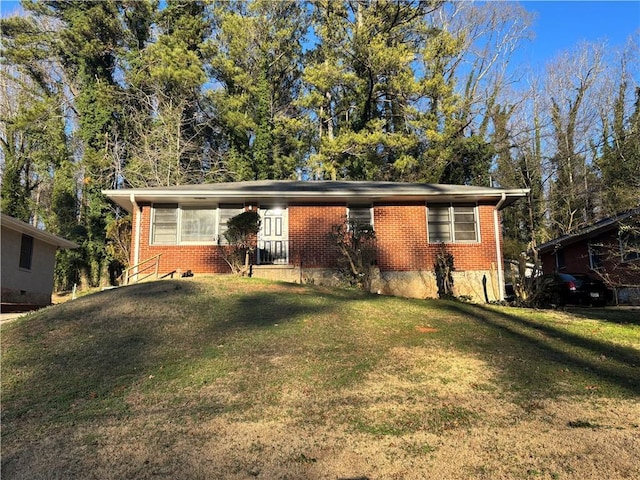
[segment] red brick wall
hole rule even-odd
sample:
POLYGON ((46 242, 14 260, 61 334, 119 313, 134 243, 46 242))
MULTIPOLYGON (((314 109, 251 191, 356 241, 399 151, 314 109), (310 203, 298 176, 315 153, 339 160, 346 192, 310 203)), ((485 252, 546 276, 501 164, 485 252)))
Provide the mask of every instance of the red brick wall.
POLYGON ((290 205, 288 210, 290 256, 290 263, 308 268, 336 267, 337 262, 337 253, 330 239, 329 235, 333 226, 342 223, 346 217, 346 205, 334 204, 324 205, 290 205))
MULTIPOLYGON (((441 247, 439 244, 429 244, 427 240, 427 222, 425 204, 420 202, 411 204, 375 206, 374 211, 374 227, 377 237, 379 267, 383 271, 401 271, 432 270, 435 262, 435 258, 441 247)), ((492 266, 497 269, 493 212, 494 207, 490 205, 480 205, 478 210, 481 243, 463 244, 457 243, 445 244, 445 249, 454 256, 454 264, 457 271, 489 270, 492 266)))
POLYGON ((433 262, 429 263, 427 244, 426 211, 424 202, 411 204, 374 206, 374 229, 376 233, 376 240, 378 251, 378 265, 382 271, 412 271, 432 268, 433 262))
MULTIPOLYGON (((374 227, 377 236, 378 264, 382 271, 401 271, 432 270, 440 245, 427 243, 426 209, 424 203, 416 202, 399 205, 374 205, 374 227)), ((344 221, 346 213, 346 204, 303 205, 293 204, 288 207, 290 258, 291 264, 308 268, 330 268, 336 265, 337 255, 329 236, 332 226, 344 221)), ((220 247, 213 245, 149 245, 151 207, 145 204, 142 214, 139 260, 144 260, 161 253, 160 274, 176 270, 191 270, 195 273, 229 273, 229 268, 220 255, 220 247)), ((493 212, 494 207, 490 205, 478 206, 481 243, 469 244, 445 244, 446 248, 454 257, 456 271, 487 270, 497 266, 493 212)), ((132 266, 134 263, 134 239, 132 239, 132 266)))
MULTIPOLYGON (((560 269, 560 271, 570 273, 584 273, 586 274, 590 272, 590 265, 587 243, 579 243, 563 247, 565 263, 565 267, 560 269)), ((557 270, 555 254, 552 252, 542 255, 542 267, 544 273, 551 273, 557 270)))
MULTIPOLYGON (((213 245, 150 245, 150 228, 151 206, 146 204, 142 208, 142 217, 140 235, 140 249, 139 260, 143 261, 161 253, 159 268, 159 274, 168 273, 175 270, 184 271, 190 270, 194 273, 229 273, 230 269, 220 254, 220 247, 213 245)), ((132 238, 132 256, 133 258, 136 238, 132 238)), ((135 265, 132 258, 131 265, 135 265)), ((135 226, 135 214, 133 220, 135 226)))

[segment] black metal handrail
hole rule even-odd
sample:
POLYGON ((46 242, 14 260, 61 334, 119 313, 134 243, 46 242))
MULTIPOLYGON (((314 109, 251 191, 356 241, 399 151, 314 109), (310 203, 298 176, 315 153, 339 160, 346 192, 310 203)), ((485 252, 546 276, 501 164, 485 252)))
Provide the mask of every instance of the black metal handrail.
POLYGON ((285 265, 289 263, 289 242, 286 240, 259 240, 257 245, 256 254, 257 265, 270 264, 278 264, 285 265))

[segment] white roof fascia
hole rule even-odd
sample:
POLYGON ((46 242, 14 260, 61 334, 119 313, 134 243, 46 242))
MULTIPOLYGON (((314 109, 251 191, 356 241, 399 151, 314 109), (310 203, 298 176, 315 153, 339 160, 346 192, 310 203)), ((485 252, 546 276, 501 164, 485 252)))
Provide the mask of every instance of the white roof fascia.
POLYGON ((0 214, 2 227, 32 236, 32 237, 41 241, 61 248, 70 249, 78 248, 78 245, 70 241, 58 236, 32 226, 22 221, 9 216, 5 214, 0 214))
POLYGON ((103 190, 105 195, 130 212, 133 206, 129 195, 134 194, 137 202, 176 203, 196 203, 207 202, 230 203, 241 201, 262 202, 285 201, 291 202, 302 201, 366 201, 373 202, 396 201, 425 201, 430 199, 437 202, 491 200, 497 203, 505 196, 509 199, 503 203, 505 207, 515 200, 528 194, 529 189, 504 189, 448 185, 409 184, 386 182, 274 182, 243 182, 171 187, 111 190, 103 190))

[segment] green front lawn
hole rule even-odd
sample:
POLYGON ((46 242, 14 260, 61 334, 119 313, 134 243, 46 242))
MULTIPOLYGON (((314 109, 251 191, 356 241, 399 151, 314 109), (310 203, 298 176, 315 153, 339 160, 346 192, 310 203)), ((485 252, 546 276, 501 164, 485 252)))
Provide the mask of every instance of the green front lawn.
POLYGON ((424 474, 464 478, 620 478, 640 471, 629 450, 638 447, 640 416, 640 311, 585 308, 562 312, 531 310, 433 300, 415 300, 369 295, 361 292, 220 276, 155 282, 98 293, 39 311, 2 327, 2 474, 12 478, 335 478, 423 478, 424 474), (605 454, 610 460, 588 469, 583 460, 590 451, 594 461, 605 454))

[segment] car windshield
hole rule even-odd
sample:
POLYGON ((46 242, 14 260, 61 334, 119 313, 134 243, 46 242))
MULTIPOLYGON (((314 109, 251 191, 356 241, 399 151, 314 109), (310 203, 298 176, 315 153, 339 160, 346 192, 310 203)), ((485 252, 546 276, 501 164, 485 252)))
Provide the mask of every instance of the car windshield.
POLYGON ((603 283, 601 280, 592 278, 588 275, 584 274, 573 274, 573 276, 581 282, 586 285, 603 285, 603 283))

